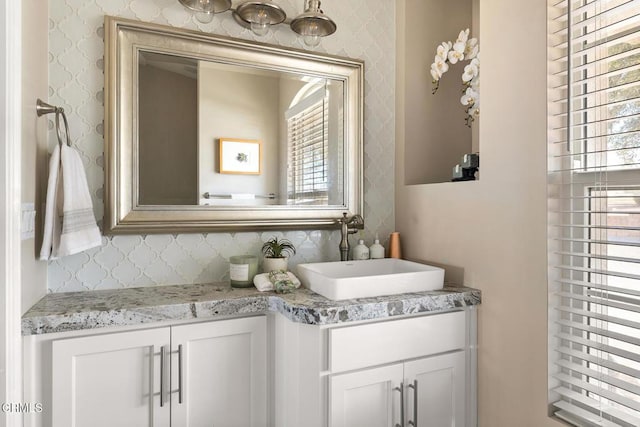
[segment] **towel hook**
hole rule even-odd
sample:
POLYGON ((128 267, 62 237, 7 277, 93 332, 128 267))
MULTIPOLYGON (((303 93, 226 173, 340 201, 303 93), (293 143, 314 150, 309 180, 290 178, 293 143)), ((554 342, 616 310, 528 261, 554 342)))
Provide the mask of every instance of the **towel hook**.
POLYGON ((48 114, 55 113, 55 121, 57 138, 61 147, 64 143, 63 138, 61 133, 60 120, 60 116, 62 116, 63 121, 65 128, 66 144, 71 148, 71 143, 67 118, 63 108, 51 105, 42 101, 41 99, 37 99, 36 110, 38 117, 48 114))

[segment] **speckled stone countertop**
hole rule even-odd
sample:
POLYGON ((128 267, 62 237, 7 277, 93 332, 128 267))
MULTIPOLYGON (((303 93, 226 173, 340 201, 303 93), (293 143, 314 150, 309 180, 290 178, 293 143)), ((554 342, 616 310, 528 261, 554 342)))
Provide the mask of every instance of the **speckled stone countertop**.
POLYGON ((248 314, 272 311, 280 313, 292 321, 315 325, 332 324, 352 321, 379 319, 395 316, 444 310, 480 304, 481 294, 479 290, 461 287, 446 287, 442 290, 368 298, 332 301, 303 287, 290 294, 277 294, 273 292, 259 292, 254 287, 243 289, 229 287, 229 283, 163 286, 80 292, 58 293, 48 294, 32 307, 22 318, 22 335, 29 335, 117 326, 135 325, 161 321, 199 319, 207 319, 223 316, 248 314))

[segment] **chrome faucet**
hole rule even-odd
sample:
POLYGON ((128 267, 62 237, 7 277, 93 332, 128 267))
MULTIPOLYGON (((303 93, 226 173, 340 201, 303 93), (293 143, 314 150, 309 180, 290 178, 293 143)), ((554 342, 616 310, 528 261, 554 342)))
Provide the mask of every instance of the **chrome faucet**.
POLYGON ((339 246, 341 258, 341 261, 348 261, 349 247, 348 235, 356 233, 360 229, 364 229, 364 220, 362 216, 358 214, 353 215, 350 219, 345 211, 342 218, 338 219, 338 222, 341 226, 341 240, 339 246))

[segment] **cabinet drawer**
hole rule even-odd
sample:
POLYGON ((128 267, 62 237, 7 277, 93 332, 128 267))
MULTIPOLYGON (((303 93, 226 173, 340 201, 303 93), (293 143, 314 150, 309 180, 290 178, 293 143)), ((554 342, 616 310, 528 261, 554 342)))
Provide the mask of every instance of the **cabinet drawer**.
POLYGON ((465 348, 465 315, 462 311, 441 314, 333 329, 329 330, 329 369, 334 373, 440 353, 465 348))

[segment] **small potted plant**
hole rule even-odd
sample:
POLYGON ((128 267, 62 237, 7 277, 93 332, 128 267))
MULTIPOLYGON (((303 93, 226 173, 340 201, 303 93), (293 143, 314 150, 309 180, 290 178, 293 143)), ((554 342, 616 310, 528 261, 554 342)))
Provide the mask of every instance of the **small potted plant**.
POLYGON ((276 270, 288 270, 288 255, 294 255, 296 252, 295 246, 288 240, 283 238, 279 239, 277 237, 273 237, 265 242, 262 247, 262 252, 264 256, 263 265, 263 272, 270 272, 276 270))

